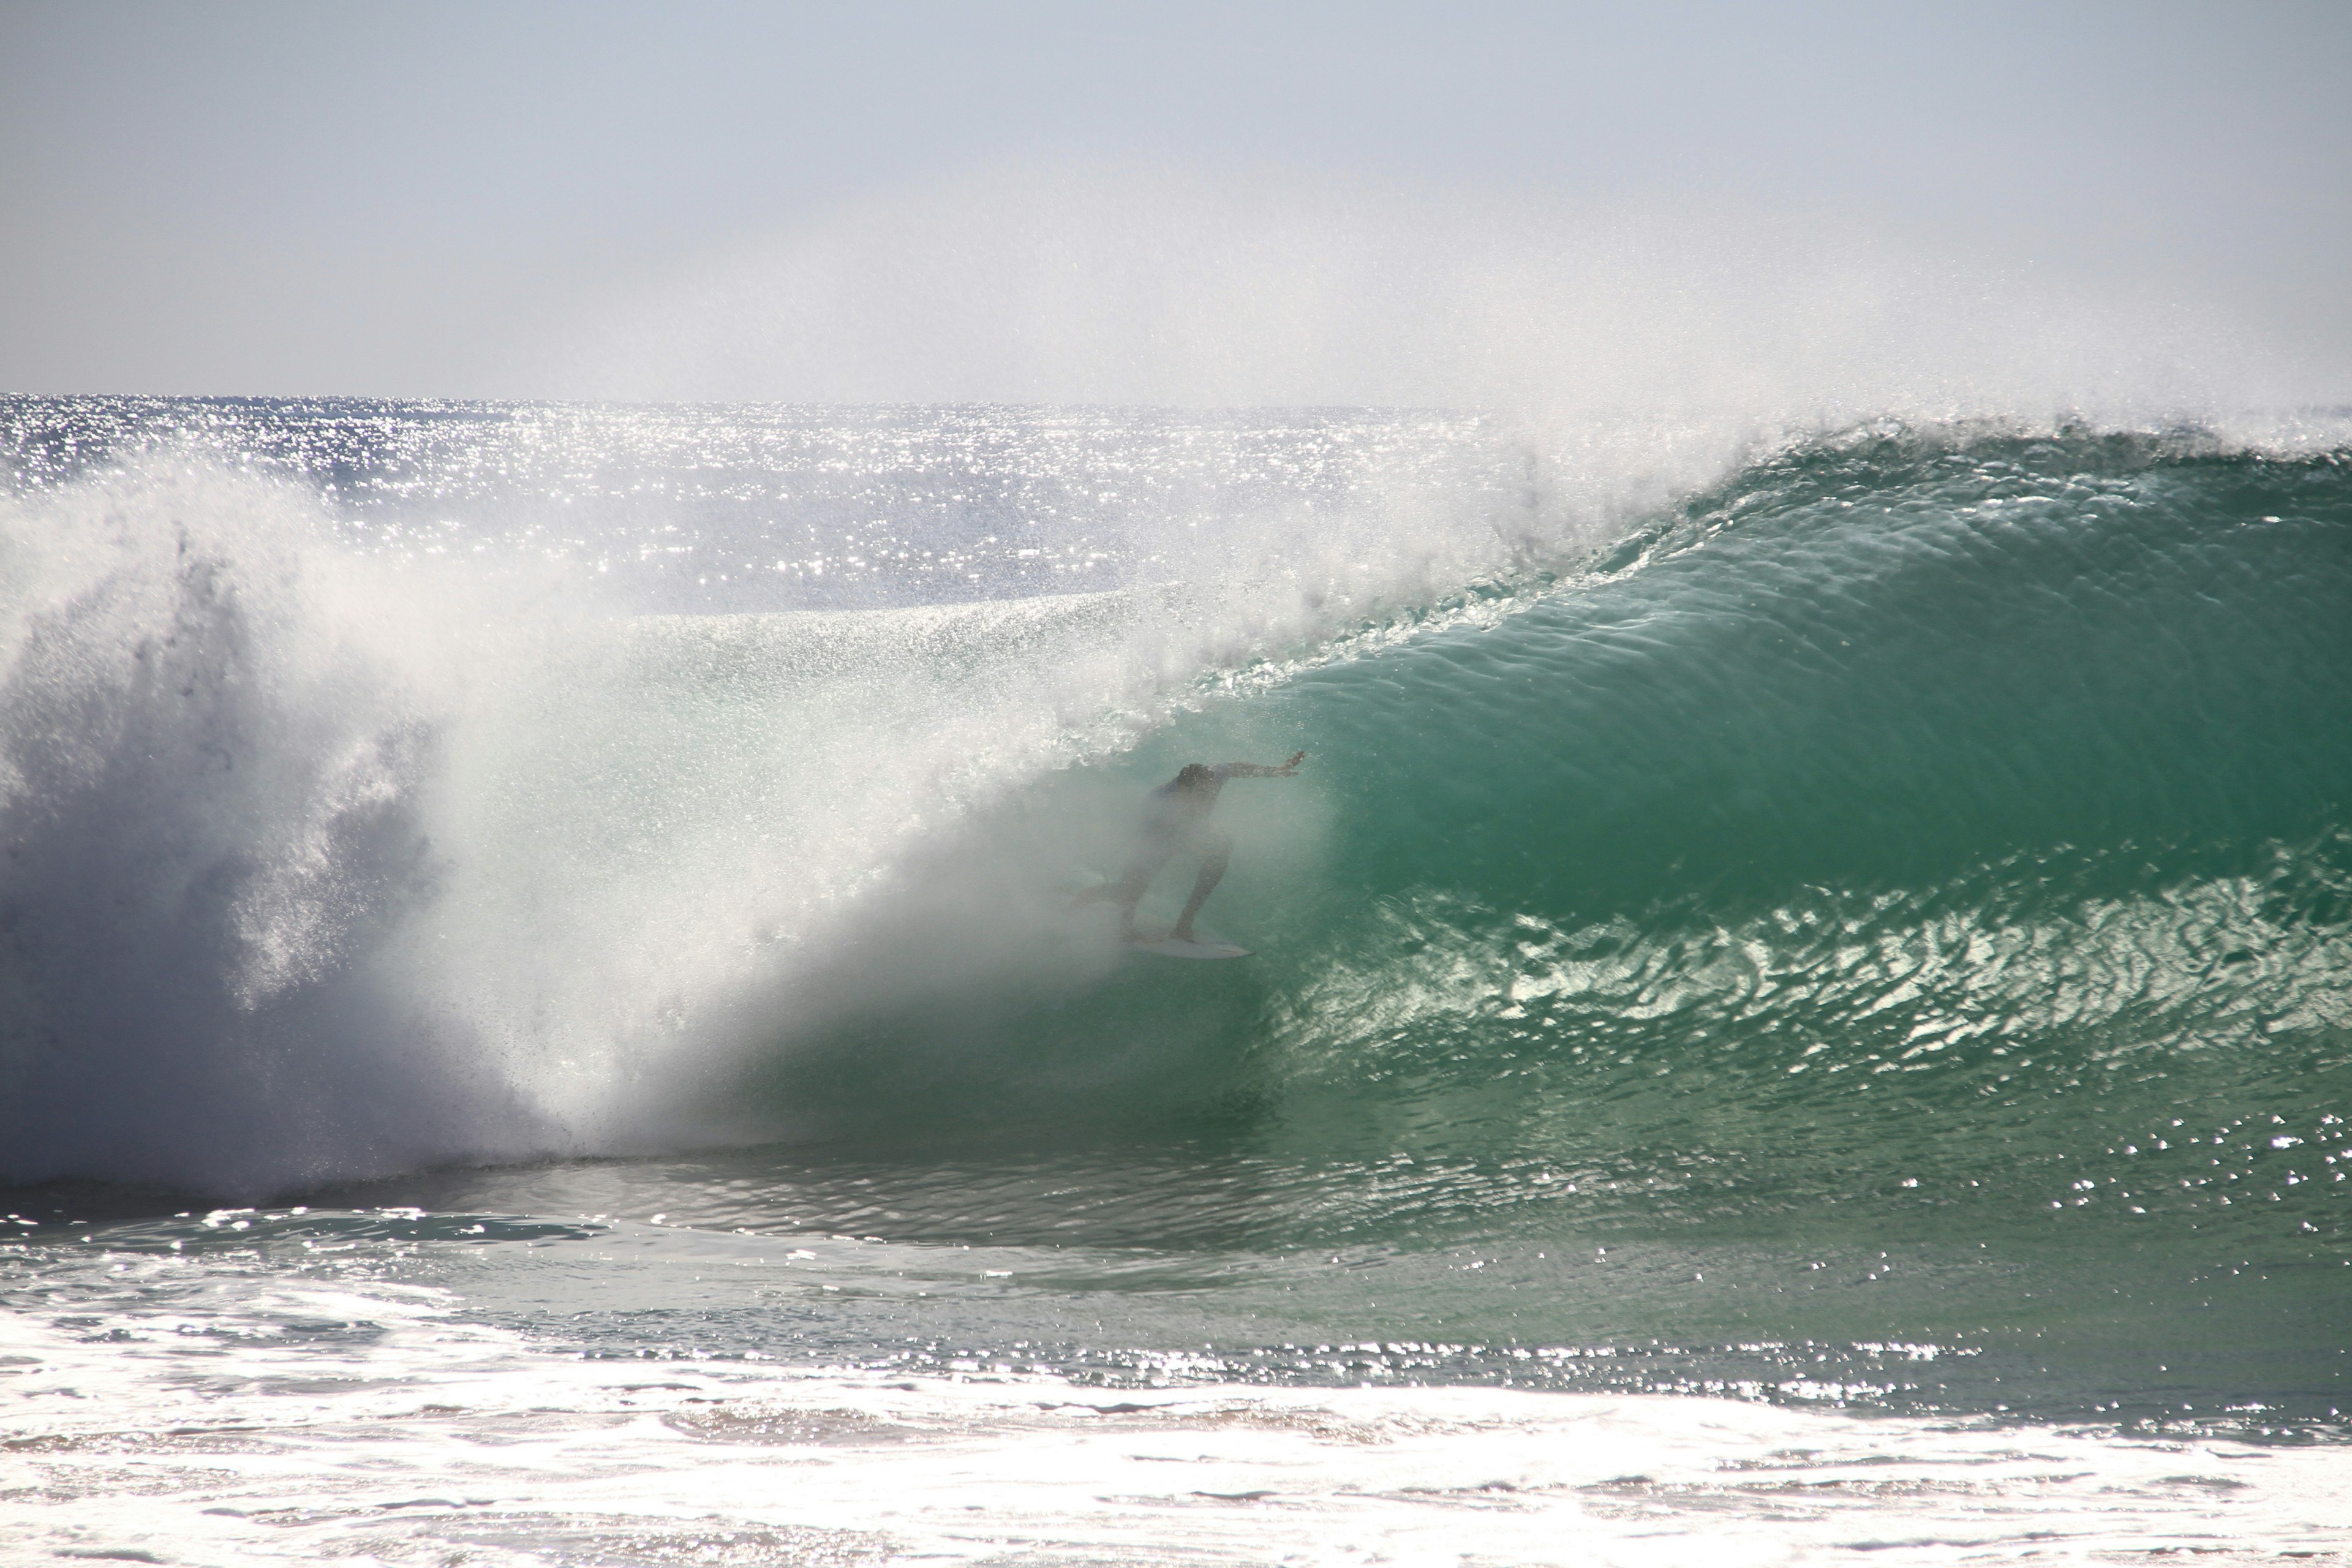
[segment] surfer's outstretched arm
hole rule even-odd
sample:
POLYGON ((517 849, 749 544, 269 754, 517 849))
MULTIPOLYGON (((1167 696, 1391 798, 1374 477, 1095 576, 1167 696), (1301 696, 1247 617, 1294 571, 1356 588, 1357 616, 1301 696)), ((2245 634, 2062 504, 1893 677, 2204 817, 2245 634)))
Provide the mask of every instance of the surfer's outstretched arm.
POLYGON ((1278 766, 1236 762, 1220 764, 1217 771, 1227 778, 1244 777, 1288 777, 1293 775, 1307 753, 1300 750, 1278 766))

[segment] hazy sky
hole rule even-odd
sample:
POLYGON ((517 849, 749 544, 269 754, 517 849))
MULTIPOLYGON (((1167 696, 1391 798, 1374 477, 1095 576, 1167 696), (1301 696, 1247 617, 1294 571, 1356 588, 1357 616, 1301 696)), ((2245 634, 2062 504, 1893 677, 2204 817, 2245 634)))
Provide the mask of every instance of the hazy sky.
MULTIPOLYGON (((1494 300, 1578 292, 1589 328, 1597 274, 1554 265, 1579 236, 1616 235, 1615 300, 1631 332, 1696 283, 1644 293, 1625 281, 1643 256, 1681 265, 1769 234, 1757 256, 1822 252, 1801 286, 1822 291, 1838 252, 1869 248, 1972 276, 2057 280, 2074 296, 2194 316, 2279 365, 2274 384, 2295 395, 2352 402, 2352 3, 2179 4, 1186 5, 118 4, 0 0, 0 391, 499 395, 1057 396, 1395 395, 1416 374, 1339 353, 1414 307, 1422 242, 1449 277, 1514 278, 1494 300), (1328 374, 1201 369, 1199 344, 1223 337, 1280 342, 1328 374), (1377 276, 1379 305, 1324 310, 1333 279, 1377 276), (1489 239, 1459 251, 1470 211, 1489 239)), ((1730 258, 1718 270, 1745 289, 1717 315, 1752 313, 1786 263, 1730 258)))

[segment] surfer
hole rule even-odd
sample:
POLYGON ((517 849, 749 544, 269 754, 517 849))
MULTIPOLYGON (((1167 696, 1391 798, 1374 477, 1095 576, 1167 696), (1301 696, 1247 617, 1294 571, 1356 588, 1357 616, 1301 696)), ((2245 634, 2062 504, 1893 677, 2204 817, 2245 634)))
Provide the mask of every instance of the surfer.
POLYGON ((1136 938, 1135 911, 1151 879, 1174 855, 1189 847, 1199 847, 1203 855, 1192 892, 1170 934, 1170 941, 1194 941, 1192 921, 1226 871, 1232 847, 1231 837, 1210 827, 1210 819, 1222 787, 1229 779, 1246 777, 1286 778, 1293 775, 1307 753, 1301 750, 1277 766, 1239 762, 1213 765, 1197 763, 1185 764, 1172 781, 1155 789, 1148 798, 1138 850, 1120 878, 1078 895, 1080 904, 1116 899, 1120 908, 1122 933, 1130 941, 1136 938))

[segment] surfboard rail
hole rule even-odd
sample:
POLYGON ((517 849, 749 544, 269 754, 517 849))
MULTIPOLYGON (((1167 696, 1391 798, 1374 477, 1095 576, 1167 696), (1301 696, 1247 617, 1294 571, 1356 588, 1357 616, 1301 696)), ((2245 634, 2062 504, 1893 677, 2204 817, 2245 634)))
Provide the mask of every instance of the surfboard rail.
POLYGON ((1248 957, 1252 952, 1228 941, 1214 931, 1195 923, 1192 941, 1178 940, 1163 932, 1154 935, 1148 931, 1140 931, 1129 945, 1139 951, 1173 958, 1202 960, 1221 960, 1248 957))

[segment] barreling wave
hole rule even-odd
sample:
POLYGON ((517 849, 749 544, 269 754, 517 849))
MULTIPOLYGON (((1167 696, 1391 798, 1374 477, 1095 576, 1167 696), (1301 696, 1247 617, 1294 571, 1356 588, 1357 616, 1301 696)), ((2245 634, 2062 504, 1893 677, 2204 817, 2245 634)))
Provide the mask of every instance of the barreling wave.
MULTIPOLYGON (((1787 447, 1592 553, 1563 547, 1430 616, 1427 599, 1287 661, 1218 669, 1155 709, 1131 710, 1139 645, 1167 670, 1170 621, 1142 591, 836 616, 516 617, 439 575, 354 562, 286 528, 212 532, 151 498, 75 521, 106 548, 24 550, 5 691, 5 1171, 277 1187, 425 1163, 769 1138, 927 1135, 940 1129, 1244 1130, 1351 1159, 1412 1133, 1470 1160, 1685 1173, 1661 1192, 1708 1193, 1696 1166, 1771 1171, 1776 1202, 1852 1189, 1857 1163, 1984 1182, 1990 1163, 2155 1142, 2176 1117, 2289 1117, 2312 1140, 2351 1059, 2352 463, 2334 447, 2282 455, 2179 436, 1866 430, 1787 447), (1261 952, 1249 965, 1139 964, 1070 930, 1055 888, 1075 861, 1110 859, 1133 795, 1188 758, 1281 754, 1311 752, 1300 780, 1228 795, 1244 847, 1213 918, 1261 952), (387 603, 411 623, 354 636, 387 603), (424 666, 409 651, 474 626, 424 666)), ((2333 1185, 2298 1178, 2282 1201, 2301 1216, 2333 1185)))

